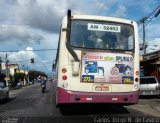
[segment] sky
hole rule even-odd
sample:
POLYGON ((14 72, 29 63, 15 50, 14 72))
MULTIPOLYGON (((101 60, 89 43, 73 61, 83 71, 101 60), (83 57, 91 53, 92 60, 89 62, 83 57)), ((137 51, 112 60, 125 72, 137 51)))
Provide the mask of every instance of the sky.
MULTIPOLYGON (((68 9, 71 9, 72 14, 80 14, 91 15, 106 16, 115 17, 133 20, 137 22, 141 19, 150 15, 156 8, 160 6, 160 0, 78 0, 80 1, 74 0, 0 0, 0 56, 2 59, 2 61, 5 61, 6 53, 8 59, 10 63, 15 63, 19 65, 21 69, 23 65, 25 70, 28 66, 29 70, 34 70, 32 69, 43 71, 50 75, 51 75, 52 71, 52 64, 55 59, 56 54, 56 50, 58 42, 59 35, 59 31, 62 19, 66 14, 68 9), (34 64, 30 62, 30 58, 34 58, 35 63, 34 64), (45 50, 49 48, 51 50, 45 50)), ((160 13, 158 17, 153 17, 151 21, 149 17, 146 23, 146 41, 148 45, 147 52, 152 52, 160 49, 160 13)), ((138 26, 139 32, 139 39, 140 45, 142 42, 142 24, 138 26)))

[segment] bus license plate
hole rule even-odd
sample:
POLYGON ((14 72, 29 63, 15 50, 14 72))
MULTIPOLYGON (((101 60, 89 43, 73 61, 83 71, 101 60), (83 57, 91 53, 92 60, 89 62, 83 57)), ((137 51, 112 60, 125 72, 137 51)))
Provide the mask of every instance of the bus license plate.
POLYGON ((103 86, 99 85, 101 86, 95 86, 95 91, 109 91, 109 87, 107 86, 103 86))

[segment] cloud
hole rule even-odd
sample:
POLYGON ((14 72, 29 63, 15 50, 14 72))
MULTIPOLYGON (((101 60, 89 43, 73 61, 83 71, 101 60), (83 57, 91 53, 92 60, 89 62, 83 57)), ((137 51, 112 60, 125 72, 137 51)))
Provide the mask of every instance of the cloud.
POLYGON ((153 52, 159 50, 160 50, 160 38, 156 38, 147 42, 148 46, 146 50, 147 52, 148 53, 153 52))
POLYGON ((66 14, 68 9, 71 9, 73 14, 95 14, 95 10, 98 13, 100 8, 100 13, 102 13, 104 9, 105 10, 109 9, 109 6, 116 2, 114 1, 116 0, 110 0, 106 2, 97 0, 91 0, 85 1, 87 0, 81 0, 81 1, 77 3, 77 1, 73 0, 59 0, 61 1, 53 0, 45 0, 45 2, 42 0, 16 0, 14 3, 13 0, 7 0, 1 5, 0 6, 3 8, 5 8, 5 11, 1 12, 0 13, 2 15, 2 22, 7 23, 12 23, 24 25, 28 25, 32 28, 35 28, 52 33, 58 33, 59 31, 59 29, 62 19, 66 14), (4 21, 6 20, 10 21, 8 22, 4 21), (6 9, 7 7, 7 11, 6 9))
POLYGON ((0 0, 0 9, 1 7, 0 12, 0 16, 1 14, 0 18, 0 22, 3 23, 7 23, 14 20, 15 16, 12 15, 14 15, 13 11, 15 7, 16 5, 17 7, 18 2, 17 4, 17 0, 0 0))
POLYGON ((44 71, 46 70, 46 67, 41 67, 47 64, 45 64, 46 62, 47 61, 42 59, 44 58, 42 58, 36 54, 34 53, 36 52, 34 52, 32 47, 27 47, 25 50, 17 52, 8 53, 8 59, 10 64, 20 64, 18 65, 22 67, 24 65, 26 68, 28 65, 29 69, 34 69, 44 71), (35 63, 33 64, 31 64, 31 58, 34 58, 35 63))
POLYGON ((47 3, 49 4, 43 4, 47 1, 43 2, 40 2, 40 0, 6 0, 4 1, 0 1, 0 8, 1 6, 0 15, 0 22, 4 24, 13 24, 28 25, 33 28, 35 28, 50 32, 54 32, 58 33, 59 28, 61 19, 62 19, 64 13, 63 13, 65 9, 66 8, 64 4, 60 4, 58 5, 56 0, 51 0, 47 3))
MULTIPOLYGON (((160 28, 160 24, 159 23, 151 23, 147 25, 146 28, 146 37, 148 40, 152 40, 156 38, 160 38, 160 33, 159 35, 160 30, 159 26, 160 28)), ((152 21, 154 22, 154 20, 152 21)))
POLYGON ((126 16, 126 10, 125 6, 121 5, 119 6, 118 7, 114 14, 112 15, 116 17, 121 17, 121 18, 126 16))
POLYGON ((29 47, 28 47, 23 51, 15 52, 8 54, 8 59, 12 62, 30 62, 30 59, 33 58, 37 58, 37 55, 33 52, 33 48, 29 47))
MULTIPOLYGON (((51 56, 51 54, 52 54, 54 53, 50 53, 50 55, 50 56, 41 57, 42 54, 40 52, 39 54, 35 53, 33 48, 31 47, 27 47, 27 48, 18 52, 7 53, 8 55, 8 59, 10 64, 19 64, 19 65, 21 68, 24 64, 26 68, 28 66, 30 70, 35 69, 41 71, 52 71, 52 67, 53 59, 51 56), (34 62, 36 63, 32 64, 31 62, 31 58, 34 58, 34 62), (49 57, 51 58, 48 58, 49 57)), ((6 54, 3 54, 2 60, 4 61, 5 59, 6 54)), ((43 52, 43 53, 47 55, 47 54, 43 52)))
MULTIPOLYGON (((56 48, 58 40, 59 29, 61 24, 62 19, 66 14, 68 9, 72 9, 72 14, 102 15, 118 17, 127 18, 135 20, 140 19, 144 15, 148 15, 157 4, 159 0, 156 0, 157 2, 147 1, 137 3, 133 0, 120 1, 118 0, 81 0, 79 1, 73 0, 18 0, 0 0, 0 8, 1 6, 0 13, 0 43, 3 43, 3 45, 0 45, 1 50, 9 50, 24 49, 28 48, 37 49, 47 49, 56 48), (145 9, 144 2, 150 10, 144 11, 145 9), (33 45, 32 42, 39 42, 41 43, 37 45, 33 45), (17 47, 16 43, 20 44, 22 47, 17 47)), ((34 66, 41 68, 45 68, 50 70, 51 66, 51 63, 55 56, 56 52, 54 51, 37 52, 33 51, 20 51, 18 52, 8 54, 9 58, 17 60, 23 60, 28 59, 28 61, 30 57, 35 57, 37 62, 34 66), (52 61, 48 63, 47 61, 52 61)), ((159 25, 152 24, 154 25, 148 25, 146 29, 146 40, 152 41, 158 37, 159 39, 159 34, 160 30, 158 29, 159 25)), ((25 62, 31 62, 27 61, 25 62)))
POLYGON ((42 35, 38 34, 30 28, 26 26, 20 25, 0 25, 0 41, 9 41, 7 40, 11 41, 10 40, 14 41, 12 40, 20 41, 25 43, 26 42, 32 41, 33 42, 39 42, 45 38, 42 35))
POLYGON ((50 32, 54 32, 58 33, 59 27, 60 27, 60 23, 62 19, 64 10, 65 10, 64 4, 60 5, 61 4, 57 5, 57 1, 54 0, 50 1, 50 4, 46 4, 44 5, 40 2, 36 0, 28 0, 20 3, 19 1, 19 5, 15 8, 16 13, 15 14, 16 17, 19 22, 19 23, 23 23, 32 27, 33 28, 35 28, 50 32))

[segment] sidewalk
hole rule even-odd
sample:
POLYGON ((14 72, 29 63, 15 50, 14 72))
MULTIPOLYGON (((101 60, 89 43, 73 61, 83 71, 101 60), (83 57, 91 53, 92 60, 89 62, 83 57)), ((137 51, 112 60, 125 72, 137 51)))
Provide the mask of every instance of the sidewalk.
POLYGON ((160 97, 156 96, 158 97, 143 98, 140 98, 139 103, 135 105, 127 106, 129 108, 142 112, 145 114, 148 114, 156 117, 160 117, 160 102, 159 104, 160 100, 160 97))
POLYGON ((37 85, 39 83, 34 83, 36 84, 26 85, 25 85, 21 88, 13 87, 9 89, 10 96, 16 94, 20 93, 21 91, 31 86, 37 85))
POLYGON ((141 112, 143 112, 145 114, 154 116, 155 117, 160 117, 160 107, 158 106, 152 107, 144 105, 138 104, 137 105, 129 106, 127 107, 141 112))

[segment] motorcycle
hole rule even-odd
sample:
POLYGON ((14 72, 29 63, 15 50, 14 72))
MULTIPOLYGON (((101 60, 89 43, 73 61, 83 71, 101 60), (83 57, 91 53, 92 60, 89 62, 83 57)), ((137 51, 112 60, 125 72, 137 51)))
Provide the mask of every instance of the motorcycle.
POLYGON ((42 90, 42 93, 44 93, 46 89, 46 85, 42 84, 41 86, 42 90))

